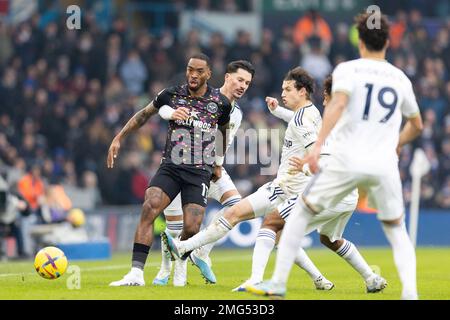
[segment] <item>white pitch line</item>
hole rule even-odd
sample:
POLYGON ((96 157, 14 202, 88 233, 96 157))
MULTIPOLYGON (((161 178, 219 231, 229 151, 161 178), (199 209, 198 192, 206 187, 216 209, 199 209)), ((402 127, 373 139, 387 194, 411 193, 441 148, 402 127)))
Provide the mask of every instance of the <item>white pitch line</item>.
MULTIPOLYGON (((95 267, 81 268, 81 271, 99 271, 108 270, 125 269, 131 266, 128 264, 124 264, 120 265, 111 265, 95 267)), ((241 260, 247 260, 252 257, 249 255, 240 255, 236 256, 230 256, 218 258, 213 259, 214 262, 223 262, 241 260)), ((14 273, 0 274, 0 278, 11 277, 21 276, 26 275, 31 275, 36 274, 33 272, 26 273, 14 273)), ((146 268, 151 267, 156 267, 160 265, 160 263, 155 262, 146 263, 146 268)), ((72 264, 76 266, 76 261, 72 264)), ((78 261, 83 263, 87 261, 78 261)))

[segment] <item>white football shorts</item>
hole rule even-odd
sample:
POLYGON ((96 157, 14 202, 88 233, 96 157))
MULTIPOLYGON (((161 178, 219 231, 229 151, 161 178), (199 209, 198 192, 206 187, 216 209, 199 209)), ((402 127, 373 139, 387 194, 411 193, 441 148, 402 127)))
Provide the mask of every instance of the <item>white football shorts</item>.
POLYGON ((404 213, 404 207, 402 195, 402 189, 400 177, 398 169, 394 168, 386 174, 367 174, 352 172, 337 171, 325 168, 314 176, 306 188, 303 194, 303 200, 313 211, 318 212, 335 206, 356 188, 361 188, 367 191, 370 206, 376 208, 378 212, 377 216, 379 220, 394 220, 400 218, 404 213))

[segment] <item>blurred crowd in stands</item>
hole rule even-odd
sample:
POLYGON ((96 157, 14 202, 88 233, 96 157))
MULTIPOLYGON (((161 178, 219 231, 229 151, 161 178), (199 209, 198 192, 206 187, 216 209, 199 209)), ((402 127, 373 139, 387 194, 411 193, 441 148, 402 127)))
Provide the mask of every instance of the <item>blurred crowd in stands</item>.
MULTIPOLYGON (((158 92, 168 85, 184 81, 185 60, 194 53, 203 52, 211 57, 214 70, 210 85, 221 86, 226 64, 234 59, 248 59, 255 65, 256 74, 247 95, 240 102, 244 115, 243 128, 270 128, 283 130, 285 124, 268 113, 263 99, 268 95, 279 96, 282 79, 289 69, 299 65, 307 69, 317 80, 314 102, 321 107, 322 99, 320 83, 339 62, 357 57, 355 34, 350 22, 331 25, 318 12, 310 12, 299 18, 297 24, 285 26, 280 30, 263 29, 261 44, 257 47, 252 45, 251 34, 243 30, 238 32, 233 42, 226 43, 222 34, 214 32, 207 43, 201 43, 198 30, 193 30, 181 38, 168 31, 156 36, 143 29, 131 35, 129 26, 123 18, 116 18, 108 31, 102 31, 88 15, 84 16, 82 31, 68 30, 65 26, 65 21, 49 23, 41 28, 39 14, 15 27, 0 21, 0 165, 9 182, 19 189, 32 208, 39 206, 42 195, 49 195, 49 186, 63 186, 63 191, 75 206, 88 210, 100 204, 138 204, 142 202, 148 181, 157 170, 165 142, 167 124, 157 115, 124 142, 118 160, 119 164, 113 171, 106 168, 107 150, 113 137, 133 114, 148 103, 158 92)), ((412 80, 425 123, 424 135, 412 145, 404 148, 400 157, 400 165, 406 203, 410 199, 411 181, 409 167, 415 146, 423 148, 431 164, 431 171, 424 179, 421 192, 422 206, 429 208, 450 208, 450 47, 449 43, 450 21, 427 25, 418 9, 409 12, 399 11, 392 17, 391 44, 387 59, 403 70, 412 80)), ((261 165, 241 164, 226 167, 244 197, 274 177, 260 175, 261 165)), ((232 5, 235 1, 219 1, 222 6, 232 5)), ((277 148, 280 141, 271 142, 277 148)))

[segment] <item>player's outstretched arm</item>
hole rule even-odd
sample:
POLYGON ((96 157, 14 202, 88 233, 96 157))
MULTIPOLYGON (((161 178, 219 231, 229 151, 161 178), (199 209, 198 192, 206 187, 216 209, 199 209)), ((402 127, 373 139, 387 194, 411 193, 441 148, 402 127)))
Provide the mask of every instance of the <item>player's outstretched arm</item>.
POLYGON ((286 108, 279 106, 278 101, 276 98, 270 97, 266 97, 266 102, 270 112, 275 116, 287 122, 289 122, 293 117, 295 113, 295 112, 286 108))
POLYGON ((122 129, 114 138, 111 144, 108 152, 107 161, 107 168, 113 168, 114 164, 114 159, 117 158, 120 147, 120 143, 123 138, 127 136, 131 133, 137 130, 152 116, 157 113, 158 113, 158 109, 153 106, 153 101, 145 107, 136 113, 126 124, 122 129))

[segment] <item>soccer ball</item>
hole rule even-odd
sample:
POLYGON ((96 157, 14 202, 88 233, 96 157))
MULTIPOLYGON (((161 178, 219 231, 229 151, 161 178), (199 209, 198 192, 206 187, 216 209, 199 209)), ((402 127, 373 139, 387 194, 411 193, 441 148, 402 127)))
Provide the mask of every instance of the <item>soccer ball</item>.
POLYGON ((58 278, 64 274, 66 270, 68 265, 68 261, 63 251, 58 248, 49 246, 42 249, 37 253, 35 257, 34 264, 36 270, 39 275, 46 279, 54 279, 58 278))

